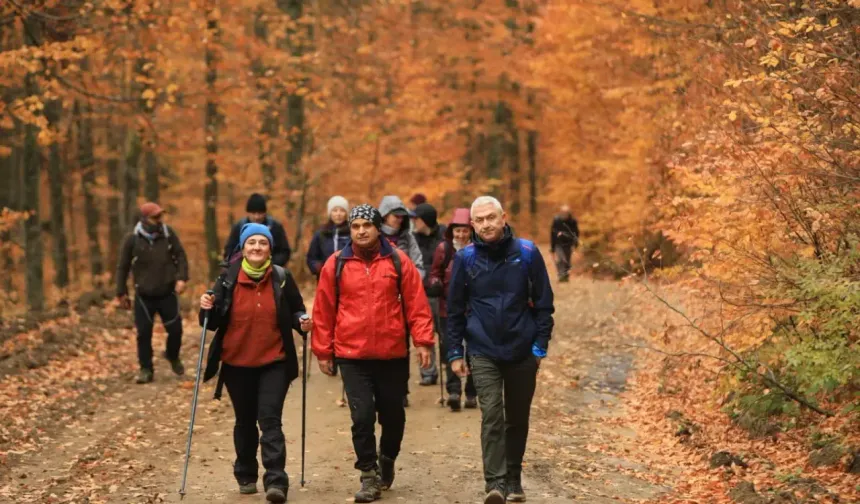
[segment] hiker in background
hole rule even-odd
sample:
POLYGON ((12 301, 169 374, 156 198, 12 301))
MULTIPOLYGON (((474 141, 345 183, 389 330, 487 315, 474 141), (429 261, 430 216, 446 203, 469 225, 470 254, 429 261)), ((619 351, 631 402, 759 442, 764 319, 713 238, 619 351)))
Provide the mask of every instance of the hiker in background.
POLYGON ((224 259, 228 264, 241 257, 240 238, 242 227, 249 223, 256 223, 265 225, 269 230, 273 238, 272 257, 272 263, 286 268, 291 255, 291 251, 285 230, 282 224, 267 213, 267 204, 266 199, 262 194, 254 193, 248 199, 246 205, 246 211, 248 215, 234 224, 224 250, 224 259))
POLYGON ((236 458, 233 469, 241 494, 256 494, 258 474, 257 449, 259 445, 265 471, 263 482, 267 501, 277 503, 286 502, 289 482, 285 469, 286 445, 282 425, 282 411, 289 385, 298 375, 297 355, 292 335, 293 330, 305 332, 312 330, 312 321, 306 317, 303 299, 293 278, 286 269, 272 262, 272 234, 266 225, 250 223, 242 228, 239 239, 243 259, 230 264, 216 282, 213 295, 204 294, 200 299, 201 309, 199 317, 201 326, 209 309, 208 329, 216 331, 210 346, 204 378, 208 380, 219 374, 215 397, 220 398, 222 385, 226 385, 235 414, 233 436, 236 458), (258 423, 262 436, 258 435, 258 423))
POLYGON ((328 257, 345 247, 349 240, 349 227, 347 221, 349 206, 348 202, 343 196, 334 196, 327 202, 327 213, 329 220, 321 229, 314 233, 307 254, 306 261, 310 270, 318 279, 321 270, 328 257))
MULTIPOLYGON (((437 210, 428 203, 424 202, 416 206, 413 211, 412 225, 413 233, 421 254, 425 272, 429 272, 433 262, 434 253, 439 244, 445 240, 445 225, 437 223, 437 210)), ((431 349, 431 366, 426 370, 422 370, 420 385, 425 386, 431 386, 437 383, 440 370, 437 370, 435 347, 431 349)), ((430 297, 429 299, 435 327, 437 334, 442 334, 438 321, 439 315, 439 301, 437 297, 430 297)), ((429 293, 431 276, 427 273, 424 278, 425 293, 429 293)))
POLYGON ((355 495, 355 502, 371 502, 381 497, 381 491, 390 488, 395 476, 395 461, 400 451, 406 421, 403 400, 406 393, 409 370, 409 336, 416 348, 420 366, 426 369, 430 363, 430 349, 434 344, 431 314, 418 270, 406 255, 381 236, 382 218, 376 209, 368 205, 359 205, 351 210, 349 217, 351 243, 339 253, 329 258, 323 267, 314 302, 314 333, 312 348, 322 372, 331 376, 336 361, 342 376, 351 412, 353 444, 357 459, 354 467, 360 471, 361 488, 355 495), (377 452, 375 432, 377 413, 382 432, 377 452))
POLYGON ((449 362, 454 372, 464 378, 471 372, 464 359, 467 351, 482 413, 481 440, 486 491, 484 504, 503 504, 507 502, 524 502, 526 498, 521 481, 522 464, 528 434, 530 409, 541 359, 545 357, 553 326, 553 294, 543 258, 533 242, 514 237, 506 222, 507 216, 498 200, 487 195, 475 199, 470 210, 474 241, 455 255, 447 302, 449 362))
POLYGON ((414 219, 415 215, 414 211, 417 206, 428 201, 426 197, 423 193, 416 193, 409 199, 408 215, 410 218, 410 232, 414 232, 414 219))
POLYGON ((180 359, 180 350, 183 331, 179 300, 188 280, 188 263, 185 251, 175 231, 163 222, 163 209, 155 202, 146 202, 140 208, 141 218, 130 235, 126 237, 121 247, 116 275, 117 287, 117 296, 120 306, 127 309, 132 306, 128 296, 127 279, 130 271, 133 276, 135 293, 134 306, 134 319, 137 332, 137 348, 140 370, 136 383, 141 384, 152 382, 154 377, 152 338, 155 315, 159 315, 167 333, 166 349, 163 355, 169 361, 174 374, 184 375, 184 367, 180 359))
POLYGON ((571 257, 574 249, 578 246, 579 240, 579 230, 577 222, 573 216, 568 205, 562 205, 559 212, 554 218, 551 227, 551 251, 554 255, 557 272, 557 277, 560 282, 568 282, 571 263, 571 257))
MULTIPOLYGON (((433 255, 433 260, 430 272, 430 285, 429 294, 435 297, 438 301, 438 309, 437 332, 441 338, 441 350, 443 358, 447 359, 448 350, 447 339, 447 298, 453 266, 453 257, 455 253, 471 243, 472 229, 470 221, 470 213, 468 208, 459 208, 454 210, 453 217, 445 233, 445 240, 438 245, 433 255)), ((446 374, 446 387, 448 394, 447 404, 453 413, 461 409, 461 395, 463 391, 463 385, 460 377, 454 373, 449 364, 446 374)), ((477 407, 477 394, 472 376, 470 373, 465 380, 465 398, 464 406, 469 409, 477 407)))
POLYGON ((409 213, 399 197, 392 195, 387 195, 382 198, 378 211, 382 215, 383 221, 381 228, 382 234, 395 247, 401 249, 418 269, 422 280, 425 276, 426 272, 421 252, 413 234, 409 230, 410 225, 408 217, 409 213))

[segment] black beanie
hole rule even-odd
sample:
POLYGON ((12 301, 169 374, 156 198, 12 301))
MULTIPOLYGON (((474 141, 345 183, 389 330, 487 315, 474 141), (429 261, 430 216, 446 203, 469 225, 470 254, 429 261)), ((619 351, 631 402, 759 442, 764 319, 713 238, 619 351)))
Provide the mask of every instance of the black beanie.
POLYGON ((251 213, 267 213, 266 200, 263 195, 257 193, 253 193, 249 198, 246 205, 246 212, 251 213))
POLYGON ((438 215, 436 210, 433 206, 428 203, 422 203, 415 207, 414 212, 416 217, 422 219, 426 225, 430 228, 435 228, 437 224, 438 215))

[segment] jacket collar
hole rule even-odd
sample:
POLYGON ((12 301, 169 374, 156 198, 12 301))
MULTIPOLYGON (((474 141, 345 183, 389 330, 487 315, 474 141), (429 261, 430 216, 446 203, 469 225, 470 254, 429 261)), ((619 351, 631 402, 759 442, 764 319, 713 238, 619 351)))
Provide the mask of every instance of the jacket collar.
MULTIPOLYGON (((394 251, 394 249, 390 243, 389 240, 380 235, 379 239, 380 241, 380 252, 379 257, 387 257, 391 255, 394 251)), ((353 249, 353 244, 351 238, 350 240, 342 251, 341 254, 344 259, 348 259, 355 258, 355 253, 353 249)))
POLYGON ((479 235, 473 230, 472 235, 472 242, 478 249, 486 249, 492 251, 498 250, 507 247, 513 238, 513 232, 509 225, 506 224, 501 238, 496 242, 488 243, 481 239, 479 235))

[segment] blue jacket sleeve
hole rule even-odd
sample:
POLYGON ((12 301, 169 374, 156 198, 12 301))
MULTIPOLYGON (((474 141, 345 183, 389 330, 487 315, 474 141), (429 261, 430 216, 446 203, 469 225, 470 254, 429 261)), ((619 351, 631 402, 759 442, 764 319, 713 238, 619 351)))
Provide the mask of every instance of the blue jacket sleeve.
POLYGON ((537 332, 534 344, 546 352, 551 337, 554 324, 553 316, 554 310, 554 296, 545 263, 539 250, 535 248, 532 254, 532 259, 529 272, 531 279, 531 295, 537 332))
POLYGON ((467 276, 463 263, 461 253, 454 255, 452 272, 447 300, 448 316, 447 326, 448 362, 465 357, 465 353, 463 342, 466 335, 466 313, 468 301, 468 288, 466 280, 467 276))
POLYGON ((319 276, 319 274, 325 261, 320 243, 321 239, 320 232, 316 231, 313 236, 307 252, 306 261, 309 268, 310 272, 316 276, 319 276))

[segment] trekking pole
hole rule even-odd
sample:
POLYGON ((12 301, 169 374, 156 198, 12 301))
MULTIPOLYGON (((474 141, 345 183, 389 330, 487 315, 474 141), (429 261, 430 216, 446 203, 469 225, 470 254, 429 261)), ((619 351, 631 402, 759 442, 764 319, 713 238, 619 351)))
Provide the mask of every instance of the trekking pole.
MULTIPOLYGON (((204 352, 206 333, 211 309, 205 311, 204 322, 200 342, 200 347, 195 378, 195 383, 191 409, 191 413, 187 440, 185 460, 181 485, 179 492, 180 496, 180 500, 184 499, 188 467, 190 459, 190 455, 193 431, 193 427, 195 419, 199 391, 200 377, 204 352)), ((205 293, 210 296, 214 295, 214 291, 210 289, 205 293)))
MULTIPOLYGON (((305 481, 306 429, 306 397, 307 387, 308 367, 307 369, 308 361, 307 353, 308 351, 308 335, 303 335, 303 360, 302 377, 302 415, 301 438, 301 448, 302 452, 301 461, 301 486, 304 487, 305 481)), ((306 314, 302 316, 302 320, 309 318, 306 314)))
POLYGON ((444 400, 444 375, 442 365, 442 348, 441 335, 440 337, 438 347, 438 372, 440 387, 440 399, 439 401, 440 407, 445 407, 444 400))

